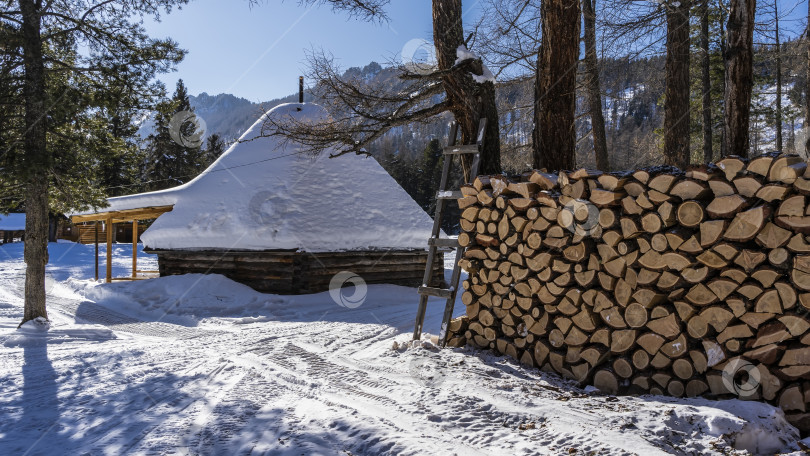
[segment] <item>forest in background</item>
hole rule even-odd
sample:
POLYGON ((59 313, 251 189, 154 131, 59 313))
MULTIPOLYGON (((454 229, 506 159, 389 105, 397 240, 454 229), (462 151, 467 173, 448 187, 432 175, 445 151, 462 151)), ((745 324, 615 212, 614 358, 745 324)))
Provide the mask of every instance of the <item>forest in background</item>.
MULTIPOLYGON (((664 56, 609 58, 600 60, 600 78, 603 90, 602 107, 611 170, 625 170, 661 164, 664 82, 664 56)), ((423 123, 416 123, 394 128, 372 143, 368 150, 411 196, 430 214, 434 212, 442 159, 440 147, 447 142, 452 115, 443 115, 423 123)), ((502 165, 506 173, 519 173, 531 168, 530 145, 533 125, 531 115, 532 79, 524 79, 496 86, 496 98, 501 116, 502 165)), ((229 94, 189 96, 189 104, 207 125, 207 136, 218 135, 226 144, 234 142, 263 112, 283 103, 297 102, 297 94, 257 104, 229 94)), ((753 155, 775 151, 776 132, 774 53, 771 46, 759 45, 756 50, 755 85, 752 97, 751 146, 753 155)), ((793 145, 803 141, 804 114, 806 42, 794 40, 783 44, 782 84, 784 88, 783 128, 785 152, 797 152, 793 145)), ((577 164, 589 168, 596 168, 590 131, 591 127, 584 96, 577 99, 577 164)), ((397 83, 398 69, 373 62, 365 66, 347 69, 342 77, 363 79, 384 89, 397 83)), ((702 126, 699 117, 700 90, 694 89, 691 130, 693 138, 691 149, 697 163, 700 159, 702 126)), ((154 122, 148 121, 141 126, 140 134, 144 139, 153 132, 154 122)), ((457 228, 451 213, 446 219, 445 230, 454 232, 457 228)), ((717 123, 714 150, 720 151, 721 126, 717 123)), ((722 102, 722 93, 717 91, 711 95, 719 106, 722 102)), ((458 185, 463 177, 457 168, 452 175, 458 185)), ((319 102, 308 91, 305 100, 319 102)))

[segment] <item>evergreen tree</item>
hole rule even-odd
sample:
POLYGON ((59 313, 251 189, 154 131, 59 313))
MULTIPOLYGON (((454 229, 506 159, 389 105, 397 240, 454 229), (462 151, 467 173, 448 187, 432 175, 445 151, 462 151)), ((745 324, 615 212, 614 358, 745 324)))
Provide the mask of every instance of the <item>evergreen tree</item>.
POLYGON ((1 56, 8 62, 14 84, 10 108, 23 115, 15 125, 10 152, 14 150, 11 166, 2 165, 3 178, 24 191, 26 218, 25 254, 26 272, 24 322, 40 317, 47 318, 45 303, 45 267, 48 260, 47 244, 52 191, 74 190, 69 206, 79 209, 98 202, 99 193, 87 176, 95 158, 87 155, 98 150, 82 146, 100 144, 98 134, 105 126, 91 115, 99 106, 90 96, 106 91, 112 80, 125 85, 135 97, 148 97, 156 87, 151 81, 155 73, 166 71, 184 55, 171 40, 153 40, 145 34, 140 18, 156 15, 188 0, 150 0, 91 2, 76 0, 19 0, 0 4, 0 14, 3 18, 1 56), (57 119, 69 117, 71 110, 82 115, 74 123, 60 123, 57 119), (130 78, 114 70, 128 67, 136 77, 130 78))
MULTIPOLYGON (((384 152, 376 157, 381 165, 414 200, 421 207, 432 217, 435 213, 440 182, 445 157, 443 153, 441 144, 438 139, 431 139, 420 155, 412 156, 388 152, 384 152)), ((461 212, 456 204, 446 204, 442 225, 442 229, 447 233, 458 233, 458 221, 461 212)), ((454 165, 448 177, 448 188, 457 188, 463 183, 463 176, 460 167, 454 165)))
POLYGON ((202 159, 201 163, 203 169, 209 166, 218 158, 223 154, 226 149, 226 144, 219 134, 214 133, 207 137, 205 146, 202 153, 202 159))
POLYGON ((144 168, 142 175, 146 190, 156 190, 174 187, 192 179, 204 169, 203 151, 201 147, 204 133, 200 119, 193 112, 185 85, 182 80, 177 81, 176 89, 171 99, 161 102, 157 107, 154 132, 147 139, 144 168))

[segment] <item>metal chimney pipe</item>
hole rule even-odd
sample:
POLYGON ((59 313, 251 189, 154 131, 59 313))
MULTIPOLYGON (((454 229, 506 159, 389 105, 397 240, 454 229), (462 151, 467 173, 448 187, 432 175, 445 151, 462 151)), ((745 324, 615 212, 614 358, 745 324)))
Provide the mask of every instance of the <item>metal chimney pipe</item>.
POLYGON ((304 78, 303 76, 299 76, 299 103, 303 104, 304 102, 304 78))

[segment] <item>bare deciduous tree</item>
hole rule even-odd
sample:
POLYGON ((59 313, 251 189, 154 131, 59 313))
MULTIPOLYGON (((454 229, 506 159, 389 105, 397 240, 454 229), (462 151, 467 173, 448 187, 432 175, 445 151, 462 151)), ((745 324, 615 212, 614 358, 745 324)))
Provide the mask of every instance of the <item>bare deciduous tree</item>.
MULTIPOLYGON (((393 89, 373 87, 361 80, 343 76, 331 58, 321 53, 313 53, 310 59, 311 76, 315 81, 314 89, 332 116, 317 123, 304 123, 289 119, 269 119, 263 128, 266 135, 279 136, 300 142, 315 152, 334 148, 336 156, 348 153, 366 154, 366 147, 394 127, 415 122, 425 122, 445 112, 451 112, 459 124, 463 143, 475 143, 480 118, 486 118, 485 147, 481 154, 480 172, 491 174, 501 172, 500 156, 499 125, 493 78, 481 59, 466 51, 462 19, 461 0, 433 0, 433 35, 436 58, 435 65, 407 62, 398 66, 399 80, 393 89)), ((363 2, 334 0, 325 2, 356 15, 372 6, 383 7, 388 1, 363 2)), ((464 155, 462 162, 465 178, 469 177, 471 159, 464 155)), ((365 17, 384 18, 383 12, 365 17)), ((304 3, 326 3, 323 1, 309 0, 304 3)))

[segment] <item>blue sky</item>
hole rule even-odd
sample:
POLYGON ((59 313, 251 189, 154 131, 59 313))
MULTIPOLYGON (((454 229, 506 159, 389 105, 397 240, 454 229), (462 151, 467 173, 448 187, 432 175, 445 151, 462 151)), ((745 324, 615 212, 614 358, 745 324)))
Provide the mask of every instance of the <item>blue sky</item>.
MULTIPOLYGON (((150 21, 145 24, 152 37, 171 37, 190 53, 178 67, 178 71, 160 77, 171 92, 178 78, 182 78, 193 95, 204 91, 210 94, 231 93, 258 103, 297 92, 297 77, 305 72, 304 50, 320 47, 332 53, 342 67, 362 66, 372 61, 383 62, 397 58, 400 51, 411 39, 431 39, 431 0, 393 0, 388 9, 391 20, 388 24, 373 24, 349 18, 345 14, 332 12, 329 7, 303 7, 295 0, 267 0, 251 8, 247 0, 192 0, 190 4, 163 17, 160 23, 150 21)), ((465 25, 471 25, 476 18, 476 0, 464 1, 464 7, 471 11, 465 15, 465 25)))
MULTIPOLYGON (((300 7, 298 0, 263 0, 251 8, 249 0, 192 0, 187 6, 163 17, 161 22, 147 21, 145 25, 151 37, 172 37, 189 53, 176 72, 160 76, 171 93, 178 78, 183 78, 191 94, 206 92, 210 94, 230 93, 258 103, 297 92, 297 77, 305 72, 305 50, 320 48, 332 53, 343 68, 366 65, 373 60, 382 63, 400 58, 398 53, 412 40, 431 40, 431 0, 392 0, 388 8, 390 22, 379 24, 350 19, 344 13, 335 13, 328 7, 300 7)), ((783 38, 795 37, 803 27, 807 0, 779 0, 782 14, 792 13, 783 24, 783 38)), ((482 0, 464 0, 464 24, 468 28, 478 20, 482 0)))

